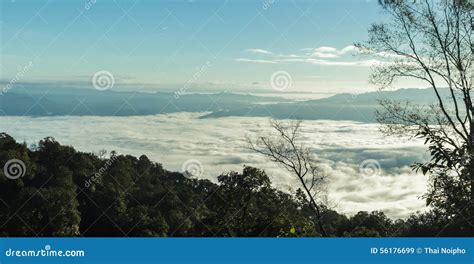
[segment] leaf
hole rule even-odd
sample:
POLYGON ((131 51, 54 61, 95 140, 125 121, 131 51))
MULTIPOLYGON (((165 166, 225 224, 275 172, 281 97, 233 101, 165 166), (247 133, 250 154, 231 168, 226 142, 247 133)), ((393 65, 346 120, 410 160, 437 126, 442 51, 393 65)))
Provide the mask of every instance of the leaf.
POLYGON ((290 232, 290 233, 295 234, 296 232, 296 231, 295 227, 291 227, 290 232))
POLYGON ((421 168, 423 175, 427 175, 426 174, 429 170, 430 169, 426 166, 422 166, 421 168))
POLYGON ((426 206, 428 206, 432 203, 432 199, 431 198, 427 198, 426 201, 426 206))

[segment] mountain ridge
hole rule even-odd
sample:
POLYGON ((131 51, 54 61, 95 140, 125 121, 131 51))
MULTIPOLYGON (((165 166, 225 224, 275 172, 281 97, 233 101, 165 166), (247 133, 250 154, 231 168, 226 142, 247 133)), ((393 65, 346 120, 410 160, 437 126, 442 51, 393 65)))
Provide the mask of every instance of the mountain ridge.
MULTIPOLYGON (((313 120, 321 119, 340 120, 348 120, 364 122, 375 122, 374 112, 380 108, 378 101, 382 99, 388 99, 411 100, 415 102, 426 104, 435 102, 434 93, 429 89, 405 88, 392 91, 380 91, 358 94, 342 93, 325 98, 302 101, 296 101, 274 96, 261 96, 228 92, 224 92, 205 94, 180 94, 169 92, 157 92, 153 93, 116 91, 100 91, 89 89, 66 89, 56 88, 48 90, 28 87, 16 88, 0 96, 0 114, 6 116, 31 116, 35 117, 54 116, 134 116, 164 114, 180 112, 200 112, 207 113, 200 118, 217 118, 235 116, 262 117, 270 117, 280 119, 295 118, 313 120)), ((443 89, 441 93, 448 96, 448 89, 443 89)))

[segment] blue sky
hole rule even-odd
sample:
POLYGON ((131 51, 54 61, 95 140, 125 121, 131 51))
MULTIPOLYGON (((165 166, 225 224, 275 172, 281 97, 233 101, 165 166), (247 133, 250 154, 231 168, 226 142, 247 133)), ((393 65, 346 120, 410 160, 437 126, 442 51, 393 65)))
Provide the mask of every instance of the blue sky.
POLYGON ((128 84, 134 87, 144 87, 156 89, 175 87, 192 82, 194 89, 259 90, 269 90, 268 82, 274 72, 283 70, 292 75, 292 91, 326 93, 374 90, 367 83, 368 75, 375 59, 355 56, 351 44, 367 39, 367 30, 371 23, 384 19, 376 0, 347 0, 285 1, 281 0, 243 1, 222 1, 200 0, 173 1, 131 0, 127 1, 99 0, 64 1, 28 0, 1 0, 0 79, 9 81, 31 61, 34 65, 21 75, 21 81, 87 82, 97 71, 106 70, 113 73, 117 86, 128 84))

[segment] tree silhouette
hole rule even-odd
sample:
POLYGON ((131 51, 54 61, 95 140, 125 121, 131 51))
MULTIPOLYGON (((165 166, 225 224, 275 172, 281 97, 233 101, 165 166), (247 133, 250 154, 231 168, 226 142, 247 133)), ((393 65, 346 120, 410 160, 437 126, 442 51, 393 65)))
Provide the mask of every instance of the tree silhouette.
POLYGON ((326 236, 469 236, 473 233, 458 219, 443 219, 434 211, 410 216, 407 220, 390 220, 382 212, 360 212, 349 218, 332 210, 322 207, 321 224, 317 220, 316 215, 305 191, 298 188, 295 196, 272 187, 269 176, 261 169, 245 166, 242 172, 230 172, 221 174, 216 182, 186 177, 181 173, 166 171, 160 164, 150 161, 146 156, 136 157, 111 152, 109 156, 102 152, 100 157, 94 154, 79 152, 70 147, 63 146, 51 138, 43 139, 34 149, 28 149, 25 144, 19 144, 10 136, 0 133, 0 163, 4 164, 13 159, 19 159, 25 163, 26 173, 21 177, 14 179, 6 177, 4 170, 0 170, 0 236, 40 236, 143 237, 213 237, 295 237, 322 236, 320 224, 324 226, 326 236), (455 223, 447 226, 448 221, 455 223))
POLYGON ((374 24, 369 31, 369 40, 365 43, 356 45, 364 52, 373 55, 392 58, 377 67, 371 77, 371 81, 384 89, 400 78, 411 78, 427 84, 432 90, 437 103, 432 105, 417 105, 410 102, 403 102, 392 100, 381 100, 382 110, 377 113, 378 120, 383 125, 382 132, 393 135, 407 135, 424 139, 430 151, 432 158, 429 162, 415 164, 414 168, 430 175, 430 190, 425 196, 427 204, 439 209, 438 212, 445 217, 456 215, 466 218, 472 226, 474 214, 473 202, 474 198, 474 138, 472 90, 473 62, 473 30, 472 1, 462 0, 409 1, 401 0, 378 0, 390 20, 386 23, 374 24))
POLYGON ((323 209, 320 204, 321 200, 319 196, 325 177, 317 166, 315 158, 311 151, 300 142, 300 131, 301 121, 297 121, 288 125, 272 119, 271 124, 275 134, 268 136, 260 136, 255 140, 248 138, 247 139, 249 149, 265 156, 285 169, 289 172, 296 176, 297 179, 304 191, 305 197, 311 209, 314 213, 320 231, 323 236, 327 236, 323 222, 323 209))

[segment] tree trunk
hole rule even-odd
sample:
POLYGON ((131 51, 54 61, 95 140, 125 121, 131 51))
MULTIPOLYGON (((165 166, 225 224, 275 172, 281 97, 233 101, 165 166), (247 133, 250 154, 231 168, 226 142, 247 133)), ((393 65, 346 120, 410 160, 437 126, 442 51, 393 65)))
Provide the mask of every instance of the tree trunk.
POLYGON ((320 229, 321 233, 323 237, 327 237, 327 234, 324 228, 322 221, 322 217, 320 209, 313 197, 310 190, 307 187, 304 181, 303 177, 299 176, 299 178, 304 188, 306 193, 309 197, 310 200, 309 201, 310 206, 313 210, 316 216, 318 225, 320 229))
POLYGON ((467 172, 468 176, 471 181, 471 194, 469 210, 469 222, 472 226, 474 223, 474 127, 472 124, 469 130, 470 130, 470 139, 471 141, 467 151, 468 151, 469 159, 469 163, 467 166, 467 172))

